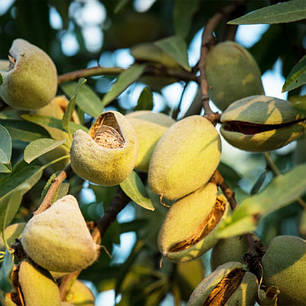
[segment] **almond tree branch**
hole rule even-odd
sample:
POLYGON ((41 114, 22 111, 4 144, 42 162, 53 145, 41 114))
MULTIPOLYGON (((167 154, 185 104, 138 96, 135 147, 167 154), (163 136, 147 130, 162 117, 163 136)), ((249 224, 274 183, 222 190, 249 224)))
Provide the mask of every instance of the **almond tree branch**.
POLYGON ((234 210, 238 206, 235 198, 235 194, 232 190, 226 183, 220 172, 217 170, 216 170, 212 178, 212 179, 221 189, 223 193, 227 199, 230 204, 232 210, 234 210))
MULTIPOLYGON (((104 75, 117 75, 125 71, 125 69, 118 67, 106 67, 96 66, 98 67, 93 67, 79 70, 66 73, 58 76, 58 84, 59 84, 71 81, 76 80, 82 77, 86 77, 104 75)), ((199 82, 197 76, 191 72, 170 68, 164 67, 158 68, 160 67, 147 66, 144 72, 144 76, 145 75, 166 76, 176 78, 179 80, 188 81, 192 81, 199 82)))

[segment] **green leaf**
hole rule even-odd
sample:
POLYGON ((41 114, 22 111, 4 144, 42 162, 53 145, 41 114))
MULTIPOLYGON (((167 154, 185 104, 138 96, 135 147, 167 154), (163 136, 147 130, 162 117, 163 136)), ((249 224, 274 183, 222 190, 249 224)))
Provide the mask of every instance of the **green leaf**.
POLYGON ((302 95, 304 96, 291 96, 289 99, 289 100, 292 104, 295 109, 300 113, 306 115, 306 95, 302 95))
POLYGON ((250 194, 253 195, 257 193, 258 193, 258 192, 262 186, 266 178, 267 172, 265 171, 261 173, 261 174, 256 181, 251 190, 250 194))
POLYGON ((141 65, 135 64, 137 65, 133 65, 126 70, 122 72, 119 76, 117 80, 113 85, 109 92, 105 95, 102 101, 102 103, 105 107, 107 105, 117 97, 130 85, 134 82, 141 76, 144 71, 145 67, 145 65, 141 65))
POLYGON ((151 90, 147 87, 145 87, 141 93, 138 100, 137 105, 134 110, 136 111, 141 110, 152 110, 153 108, 153 96, 151 90))
POLYGON ((301 20, 306 18, 306 0, 292 0, 285 2, 276 4, 253 11, 245 15, 235 19, 228 22, 228 24, 269 24, 286 23, 301 20))
POLYGON ((199 0, 188 0, 190 1, 182 0, 177 0, 175 1, 174 12, 174 26, 175 34, 181 36, 182 38, 186 38, 190 30, 194 13, 198 10, 199 4, 199 0))
MULTIPOLYGON (((103 112, 103 105, 100 99, 97 95, 89 86, 85 85, 83 85, 79 90, 76 99, 76 103, 80 108, 82 110, 89 115, 95 118, 98 117, 99 114, 103 112)), ((78 82, 70 82, 72 83, 68 83, 61 85, 61 88, 68 97, 72 98, 78 86, 78 82)))
POLYGON ((30 163, 37 158, 46 153, 52 150, 66 142, 66 140, 57 140, 59 141, 49 138, 42 138, 33 141, 28 145, 27 146, 24 151, 24 160, 28 163, 30 163))
POLYGON ((31 189, 37 182, 40 178, 42 174, 44 167, 36 166, 38 165, 27 164, 23 160, 16 165, 11 174, 7 175, 1 182, 0 195, 0 201, 8 197, 13 193, 22 190, 25 192, 31 189))
POLYGON ((78 82, 73 95, 70 100, 64 114, 62 121, 62 125, 65 131, 66 131, 70 134, 72 134, 71 130, 70 129, 70 125, 72 114, 75 108, 75 105, 77 97, 78 96, 82 86, 86 83, 87 80, 85 78, 81 78, 78 82))
POLYGON ((178 36, 172 36, 158 41, 154 43, 169 55, 180 65, 187 71, 191 71, 191 67, 189 66, 188 59, 187 50, 187 46, 185 42, 182 37, 178 36))
POLYGON ((9 165, 1 164, 0 164, 0 173, 10 173, 12 171, 11 167, 10 163, 9 165))
POLYGON ((0 86, 3 82, 3 77, 1 73, 0 74, 0 86))
MULTIPOLYGON (((38 115, 23 114, 21 117, 26 120, 35 123, 39 125, 43 125, 59 129, 63 131, 65 131, 63 127, 62 126, 62 120, 53 118, 54 117, 50 117, 38 115)), ((69 128, 72 134, 73 133, 77 130, 81 129, 86 132, 88 132, 87 128, 79 124, 70 121, 69 124, 69 128)))
POLYGON ((13 193, 8 197, 6 197, 2 200, 0 200, 0 230, 3 231, 8 226, 15 216, 20 206, 25 191, 26 190, 22 189, 13 193))
POLYGON ((292 69, 289 74, 282 89, 282 92, 292 90, 306 84, 306 54, 292 69))
POLYGON ((128 4, 130 0, 119 0, 114 10, 114 13, 117 14, 119 12, 128 4))
POLYGON ((135 171, 131 171, 133 172, 120 184, 120 186, 127 196, 132 199, 135 203, 146 209, 151 210, 155 210, 155 208, 147 193, 146 189, 138 175, 137 175, 135 171))
POLYGON ((12 256, 8 250, 6 250, 3 263, 2 263, 0 271, 0 291, 2 290, 5 292, 9 292, 13 289, 12 284, 10 279, 10 275, 14 265, 14 261, 12 256))
POLYGON ((1 125, 0 126, 0 163, 8 164, 10 162, 12 150, 12 140, 10 135, 6 128, 1 125))
POLYGON ((296 167, 284 175, 280 175, 273 179, 269 185, 261 192, 245 199, 241 204, 224 222, 220 227, 218 231, 218 236, 221 238, 227 238, 232 236, 239 235, 255 230, 258 222, 260 218, 280 208, 290 204, 299 198, 306 190, 306 178, 305 174, 306 170, 306 164, 303 164, 296 167))
POLYGON ((4 126, 8 131, 13 139, 22 141, 27 142, 29 142, 39 138, 44 138, 50 137, 50 134, 42 127, 36 124, 22 120, 4 120, 0 119, 0 124, 4 126))

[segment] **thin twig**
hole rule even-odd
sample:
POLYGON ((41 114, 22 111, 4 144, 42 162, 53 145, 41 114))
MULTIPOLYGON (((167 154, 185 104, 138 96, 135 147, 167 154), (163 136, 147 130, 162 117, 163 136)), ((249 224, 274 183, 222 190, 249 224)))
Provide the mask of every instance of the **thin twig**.
POLYGON ((96 236, 96 231, 98 230, 100 234, 101 239, 108 228, 114 221, 121 210, 129 203, 130 199, 121 189, 118 189, 118 190, 109 206, 106 210, 103 217, 97 222, 97 225, 93 232, 93 236, 95 234, 96 236))
MULTIPOLYGON (((98 66, 97 67, 93 67, 79 70, 66 73, 58 76, 58 84, 59 84, 71 81, 76 80, 82 77, 86 77, 104 75, 117 75, 127 70, 119 67, 108 67, 110 68, 98 66)), ((165 76, 176 78, 179 80, 188 81, 192 81, 199 82, 197 76, 191 72, 170 68, 164 67, 160 68, 151 66, 147 66, 144 72, 144 75, 165 76)))
POLYGON ((70 170, 71 172, 71 167, 69 163, 66 168, 59 173, 59 174, 52 182, 49 189, 44 198, 38 209, 32 214, 35 215, 36 215, 41 213, 50 207, 52 203, 52 199, 54 195, 57 191, 62 182, 66 179, 69 174, 70 170))
POLYGON ((119 74, 125 70, 119 67, 110 67, 110 68, 98 66, 97 67, 93 67, 79 70, 66 73, 59 76, 58 77, 58 84, 71 81, 76 80, 82 77, 87 77, 101 75, 115 75, 119 74))
POLYGON ((217 170, 216 170, 212 178, 213 181, 219 186, 230 204, 232 210, 233 210, 238 206, 235 198, 235 194, 234 192, 226 183, 220 172, 217 170))

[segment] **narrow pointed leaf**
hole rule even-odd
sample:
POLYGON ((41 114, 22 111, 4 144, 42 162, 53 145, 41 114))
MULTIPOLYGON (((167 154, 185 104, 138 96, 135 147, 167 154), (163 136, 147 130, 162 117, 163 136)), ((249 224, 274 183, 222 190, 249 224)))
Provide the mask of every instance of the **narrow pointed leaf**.
POLYGON ((292 0, 287 2, 279 3, 270 6, 258 9, 236 19, 229 21, 228 24, 269 24, 286 23, 301 20, 306 18, 306 0, 292 0))
POLYGON ((10 280, 10 275, 13 268, 14 262, 12 255, 10 254, 8 250, 6 250, 3 263, 2 264, 0 270, 0 291, 9 292, 13 289, 12 284, 10 280))
POLYGON ((31 189, 37 182, 40 178, 42 174, 44 168, 37 165, 26 164, 26 161, 21 161, 13 170, 11 174, 7 175, 1 182, 0 195, 0 201, 11 195, 14 192, 21 190, 25 192, 31 189))
POLYGON ((280 208, 290 204, 296 200, 306 192, 306 178, 305 174, 306 170, 306 164, 303 164, 296 167, 284 175, 280 175, 273 179, 269 185, 261 192, 245 199, 241 204, 224 222, 220 227, 218 231, 218 236, 221 238, 225 238, 249 232, 255 229, 260 218, 280 208))
POLYGON ((107 105, 117 97, 130 85, 134 82, 141 76, 144 71, 145 67, 145 65, 140 65, 136 64, 138 65, 133 65, 126 70, 122 72, 119 76, 117 80, 113 85, 109 92, 105 95, 102 101, 102 103, 105 107, 107 105))
POLYGON ((152 110, 153 108, 153 96, 151 90, 147 87, 145 87, 141 93, 137 103, 137 105, 134 110, 136 111, 141 110, 152 110))
POLYGON ((0 124, 4 126, 8 131, 13 139, 28 142, 32 141, 36 139, 46 137, 50 137, 50 134, 42 127, 36 124, 22 120, 12 120, 0 119, 0 124))
POLYGON ((3 231, 8 226, 15 216, 19 209, 22 199, 24 192, 25 194, 25 189, 21 189, 13 193, 8 197, 7 197, 2 200, 0 200, 0 230, 3 231))
POLYGON ((116 14, 118 13, 128 4, 130 0, 119 0, 114 10, 115 15, 116 14))
MULTIPOLYGON (((20 116, 27 121, 35 123, 39 125, 43 125, 59 129, 63 131, 65 131, 63 127, 62 126, 62 120, 51 117, 36 115, 24 114, 20 116)), ((87 128, 79 124, 70 121, 69 124, 69 128, 72 134, 73 133, 77 130, 81 129, 85 131, 85 132, 89 132, 87 128)))
POLYGON ((24 160, 28 163, 30 163, 37 158, 46 153, 52 150, 66 142, 66 140, 56 140, 48 138, 41 138, 43 139, 39 139, 35 140, 28 145, 27 146, 24 151, 24 160))
POLYGON ((175 34, 180 36, 185 39, 189 32, 191 26, 192 20, 194 14, 197 10, 199 6, 199 0, 188 0, 190 1, 182 0, 177 0, 175 1, 174 12, 174 24, 175 34))
POLYGON ((0 164, 0 173, 10 173, 12 170, 10 165, 0 164))
POLYGON ((188 62, 187 47, 187 46, 185 42, 182 37, 178 36, 171 36, 171 37, 160 40, 154 43, 169 55, 180 65, 187 71, 191 71, 191 69, 188 62))
POLYGON ((64 114, 62 121, 62 125, 65 131, 66 131, 70 134, 72 134, 72 132, 70 129, 70 123, 72 116, 72 114, 75 108, 76 100, 82 87, 86 82, 87 81, 85 78, 81 78, 78 82, 73 95, 70 100, 64 114))
MULTIPOLYGON (((100 99, 96 93, 88 86, 85 84, 79 89, 78 94, 76 98, 76 103, 80 108, 82 110, 89 115, 95 118, 102 112, 103 112, 103 105, 100 99)), ((78 83, 76 82, 73 82, 61 85, 61 88, 64 92, 69 98, 72 98, 77 87, 78 87, 78 83)))
POLYGON ((283 86, 282 91, 289 91, 299 87, 305 84, 306 84, 306 54, 292 69, 287 78, 284 85, 283 86))
POLYGON ((8 164, 10 162, 12 150, 12 140, 10 135, 7 129, 1 125, 0 126, 0 163, 8 164))
POLYGON ((127 196, 132 199, 135 203, 146 209, 151 210, 155 210, 153 204, 148 195, 144 185, 139 177, 134 170, 132 172, 120 185, 120 186, 127 196))

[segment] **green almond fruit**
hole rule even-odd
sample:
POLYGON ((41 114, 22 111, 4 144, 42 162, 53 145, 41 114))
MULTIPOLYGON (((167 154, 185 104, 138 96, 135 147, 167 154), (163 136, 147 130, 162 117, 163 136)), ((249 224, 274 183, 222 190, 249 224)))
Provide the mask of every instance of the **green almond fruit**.
POLYGON ((86 223, 81 213, 77 200, 72 195, 68 195, 54 202, 51 207, 39 214, 33 216, 26 225, 21 238, 22 245, 25 251, 33 261, 42 267, 50 271, 59 272, 72 272, 84 269, 90 265, 96 260, 98 247, 94 242, 87 227, 86 223))
POLYGON ((270 243, 266 252, 262 259, 263 269, 264 273, 263 277, 263 281, 265 285, 277 287, 280 291, 278 298, 278 305, 283 306, 287 305, 302 306, 306 305, 305 274, 306 276, 306 241, 298 237, 285 235, 275 237, 270 243))
POLYGON ((208 90, 208 94, 218 108, 222 110, 226 109, 232 102, 245 97, 253 95, 260 95, 265 94, 261 80, 261 73, 255 60, 247 50, 237 43, 231 41, 227 41, 218 44, 210 50, 207 56, 205 65, 207 82, 209 86, 208 90), (230 72, 230 74, 224 72, 230 72))
POLYGON ((55 65, 49 56, 41 49, 23 39, 15 39, 9 51, 10 66, 8 70, 1 70, 0 72, 3 77, 3 82, 0 86, 0 96, 7 104, 14 108, 26 110, 33 110, 38 109, 48 104, 55 96, 57 89, 57 73, 55 65))
POLYGON ((66 302, 67 302, 73 305, 92 306, 94 306, 95 302, 95 298, 92 292, 91 291, 85 284, 78 280, 76 280, 71 287, 66 297, 66 302))
POLYGON ((201 259, 202 258, 199 258, 188 262, 178 263, 177 266, 175 278, 175 282, 178 284, 180 291, 181 296, 183 300, 188 300, 192 292, 195 288, 205 276, 205 268, 201 259))
POLYGON ((59 306, 61 305, 59 289, 56 283, 52 278, 49 272, 39 267, 34 266, 30 261, 23 260, 20 265, 18 275, 18 279, 26 306, 36 306, 40 305, 49 306, 59 306))
POLYGON ((135 166, 136 170, 144 172, 148 172, 149 165, 152 154, 157 143, 160 138, 164 133, 175 121, 170 117, 164 114, 160 113, 155 113, 151 111, 137 111, 126 115, 126 116, 133 126, 136 132, 138 140, 139 145, 139 149, 138 158, 135 166))
MULTIPOLYGON (((243 256, 247 253, 248 249, 248 244, 246 236, 237 236, 224 239, 220 239, 214 247, 213 247, 210 259, 211 269, 214 270, 219 266, 227 262, 233 261, 238 262, 242 262, 243 256)), ((252 236, 254 240, 259 240, 254 234, 252 236)))
POLYGON ((81 130, 77 130, 74 135, 73 141, 70 154, 71 160, 71 165, 74 172, 84 179, 103 186, 112 186, 117 185, 124 181, 132 171, 136 163, 138 155, 138 142, 135 130, 127 118, 120 113, 115 111, 109 111, 101 114, 90 129, 89 134, 81 130))
POLYGON ((305 117, 296 111, 288 101, 261 95, 247 97, 237 101, 229 106, 224 112, 221 117, 222 126, 220 131, 223 137, 232 145, 243 150, 255 152, 263 152, 277 149, 284 146, 304 134, 306 123, 305 117))
POLYGON ((161 253, 170 260, 178 262, 184 262, 192 260, 200 256, 215 245, 219 239, 216 236, 216 232, 221 222, 225 219, 229 212, 229 204, 222 195, 217 195, 217 187, 213 182, 208 184, 176 202, 172 205, 167 214, 159 233, 158 242, 161 253))
POLYGON ((3 306, 16 306, 18 305, 14 302, 12 300, 10 296, 10 294, 6 294, 3 301, 3 306))
POLYGON ((219 164, 221 151, 221 146, 219 134, 211 122, 205 118, 198 115, 194 115, 179 121, 174 124, 162 135, 155 148, 150 162, 148 176, 148 183, 153 192, 166 198, 172 200, 178 199, 194 191, 203 185, 207 183, 219 164))
POLYGON ((255 275, 245 270, 241 263, 237 262, 229 262, 220 266, 212 273, 199 283, 191 295, 189 300, 186 306, 232 306, 236 305, 243 306, 252 306, 254 305, 258 287, 257 280, 255 275))

